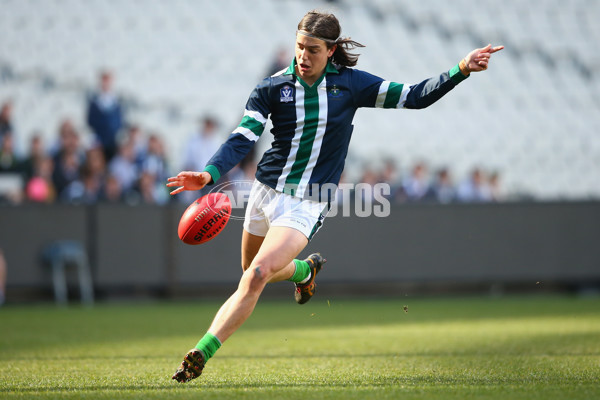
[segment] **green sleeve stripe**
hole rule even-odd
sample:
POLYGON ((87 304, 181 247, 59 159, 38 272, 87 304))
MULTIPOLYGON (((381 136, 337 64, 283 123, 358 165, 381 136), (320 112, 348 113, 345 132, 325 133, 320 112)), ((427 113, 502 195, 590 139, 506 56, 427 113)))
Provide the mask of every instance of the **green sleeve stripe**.
POLYGON ((460 70, 459 65, 457 64, 449 71, 449 75, 451 80, 456 84, 457 84, 468 78, 468 76, 463 75, 463 74, 460 70))
POLYGON ((402 92, 404 85, 394 82, 390 82, 385 99, 383 106, 383 108, 397 108, 402 92))
POLYGON ((244 116, 239 126, 239 127, 247 129, 253 132, 256 136, 260 136, 263 132, 264 130, 264 126, 262 123, 251 117, 246 115, 247 116, 244 116))
POLYGON ((217 168, 213 165, 207 165, 204 170, 204 171, 209 173, 210 174, 212 178, 212 182, 209 184, 213 184, 215 183, 219 180, 221 176, 217 168))

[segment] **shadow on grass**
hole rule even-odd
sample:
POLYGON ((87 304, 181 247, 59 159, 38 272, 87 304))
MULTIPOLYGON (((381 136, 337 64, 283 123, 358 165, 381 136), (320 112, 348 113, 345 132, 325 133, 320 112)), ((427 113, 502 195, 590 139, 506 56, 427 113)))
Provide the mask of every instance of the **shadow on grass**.
MULTIPOLYGON (((553 335, 535 335, 525 339, 517 340, 513 339, 506 343, 486 343, 484 348, 480 343, 473 343, 471 347, 462 347, 458 350, 450 349, 446 351, 409 351, 364 353, 354 352, 353 354, 329 352, 320 352, 314 355, 302 356, 307 360, 320 358, 341 359, 386 358, 412 357, 429 358, 455 357, 459 356, 480 357, 497 356, 506 357, 535 356, 562 357, 600 357, 600 347, 589 351, 573 351, 555 346, 556 339, 552 340, 553 335)), ((24 355, 20 357, 14 357, 0 358, 6 361, 70 361, 75 362, 98 361, 133 361, 167 359, 165 355, 156 356, 140 355, 114 355, 108 356, 95 354, 87 356, 38 356, 24 355)), ((297 359, 297 354, 282 354, 266 355, 246 354, 238 355, 218 354, 218 360, 274 360, 297 359)), ((596 334, 570 334, 561 336, 561 340, 573 343, 598 343, 600 336, 596 334)), ((180 360, 173 360, 174 364, 180 360)))
POLYGON ((141 393, 150 391, 173 392, 195 390, 244 390, 253 389, 257 390, 266 389, 284 390, 297 389, 310 393, 311 389, 319 388, 326 389, 339 389, 350 388, 354 390, 374 388, 408 388, 413 387, 422 389, 429 386, 445 386, 495 387, 504 386, 522 387, 529 386, 533 389, 538 385, 546 387, 551 386, 560 386, 577 384, 579 388, 588 386, 598 390, 595 382, 591 379, 586 381, 563 379, 552 377, 529 375, 499 376, 447 375, 440 375, 431 374, 412 376, 380 376, 368 379, 345 379, 329 380, 325 378, 318 381, 313 379, 299 382, 287 382, 279 378, 273 381, 253 382, 241 377, 233 382, 210 382, 201 378, 184 384, 173 382, 162 384, 106 384, 64 387, 44 386, 21 388, 17 387, 6 390, 0 390, 0 393, 38 393, 51 392, 56 393, 77 391, 94 393, 111 391, 118 392, 134 391, 141 393))
MULTIPOLYGON (((433 324, 426 329, 438 329, 437 325, 446 322, 510 319, 528 321, 532 318, 548 317, 565 319, 575 317, 592 321, 600 321, 600 299, 580 299, 569 297, 540 297, 536 298, 505 298, 499 299, 479 298, 347 301, 333 302, 313 302, 301 307, 280 302, 263 302, 238 334, 258 334, 262 331, 293 329, 305 329, 309 335, 312 329, 329 328, 338 334, 348 328, 360 328, 367 325, 382 326, 398 325, 399 335, 413 324, 433 324), (409 304, 408 314, 401 309, 405 303, 409 304)), ((30 308, 25 307, 3 310, 3 327, 0 331, 0 347, 3 351, 0 360, 15 359, 31 359, 30 349, 32 342, 43 348, 56 350, 89 347, 93 349, 103 345, 133 343, 144 341, 155 343, 173 343, 176 347, 195 332, 201 333, 212 316, 217 304, 160 303, 139 305, 105 305, 90 309, 57 309, 52 307, 30 308), (185 334, 181 330, 182 321, 190 321, 185 334)), ((461 344, 460 351, 437 352, 433 344, 432 352, 404 351, 392 354, 396 356, 472 354, 564 354, 599 355, 600 339, 599 333, 549 334, 528 334, 525 338, 510 337, 503 341, 490 341, 480 335, 475 341, 461 344), (573 344, 585 341, 587 352, 577 350, 584 349, 573 344)), ((76 360, 87 359, 78 357, 57 358, 40 355, 39 359, 76 360)), ((162 357, 167 358, 172 354, 163 352, 148 358, 162 357)), ((89 358, 100 359, 118 359, 101 355, 89 358)), ((342 354, 331 354, 330 357, 347 357, 342 354)))

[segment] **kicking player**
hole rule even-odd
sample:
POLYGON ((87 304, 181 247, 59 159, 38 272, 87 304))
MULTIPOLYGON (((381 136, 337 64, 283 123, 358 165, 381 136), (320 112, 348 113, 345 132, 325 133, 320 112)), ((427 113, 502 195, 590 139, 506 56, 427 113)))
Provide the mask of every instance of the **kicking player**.
POLYGON ((272 120, 273 147, 266 151, 259 163, 246 211, 242 241, 242 267, 244 271, 236 291, 221 307, 204 337, 187 354, 172 378, 179 382, 186 382, 199 376, 207 362, 224 342, 236 331, 251 314, 266 284, 286 280, 296 283, 295 301, 303 305, 315 292, 315 278, 325 261, 319 253, 302 260, 295 259, 321 226, 329 207, 332 191, 320 189, 339 183, 352 132, 352 118, 359 107, 422 109, 431 105, 468 77, 470 73, 487 69, 491 55, 504 47, 488 46, 474 50, 448 71, 413 85, 392 82, 353 68, 359 56, 348 52, 362 44, 340 36, 341 26, 333 14, 311 11, 301 19, 296 33, 295 56, 289 67, 263 80, 251 93, 241 122, 201 172, 184 171, 168 179, 167 186, 177 188, 170 193, 174 195, 185 190, 198 190, 217 181, 246 155, 263 133, 267 117, 272 120))

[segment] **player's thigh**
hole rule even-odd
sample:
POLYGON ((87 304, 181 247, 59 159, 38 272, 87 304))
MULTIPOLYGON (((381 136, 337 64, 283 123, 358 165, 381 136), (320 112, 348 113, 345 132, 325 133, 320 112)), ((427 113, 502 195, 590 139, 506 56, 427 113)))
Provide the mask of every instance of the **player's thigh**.
POLYGON ((260 267, 265 269, 269 275, 273 275, 291 263, 296 256, 307 246, 308 240, 304 234, 298 230, 288 227, 274 226, 269 229, 258 252, 251 263, 251 267, 260 267))
POLYGON ((241 249, 241 261, 242 267, 244 271, 248 269, 253 260, 257 254, 265 238, 264 236, 258 236, 250 233, 244 229, 243 231, 241 249))

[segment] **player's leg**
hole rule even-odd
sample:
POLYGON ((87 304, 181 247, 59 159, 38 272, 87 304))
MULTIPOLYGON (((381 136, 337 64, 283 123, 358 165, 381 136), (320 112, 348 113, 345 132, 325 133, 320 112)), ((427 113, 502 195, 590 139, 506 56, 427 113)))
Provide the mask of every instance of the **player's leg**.
MULTIPOLYGON (((258 252, 252 261, 249 268, 243 274, 237 290, 231 297, 232 301, 228 310, 213 321, 209 331, 223 342, 243 323, 252 312, 266 284, 283 270, 290 269, 294 259, 307 244, 308 240, 305 235, 295 229, 286 227, 272 227, 267 234, 258 252)), ((293 269, 287 272, 287 279, 293 275, 293 269)))
MULTIPOLYGON (((206 362, 222 344, 226 340, 234 333, 253 312, 259 297, 267 283, 282 271, 290 268, 294 264, 293 260, 308 243, 307 237, 301 232, 295 229, 287 227, 272 227, 267 233, 257 253, 250 264, 249 268, 245 270, 236 291, 223 305, 216 315, 207 333, 200 341, 185 357, 180 367, 172 378, 180 382, 186 382, 200 375, 206 362)), ((286 273, 288 278, 294 274, 295 268, 286 273)))
MULTIPOLYGON (((259 250, 265 238, 264 236, 255 235, 250 233, 245 229, 243 229, 241 249, 241 262, 243 271, 246 271, 250 266, 252 262, 259 250)), ((228 309, 232 301, 232 297, 230 297, 223 305, 219 310, 216 316, 215 315, 215 320, 220 318, 228 309)))
MULTIPOLYGON (((243 229, 242 239, 241 246, 241 264, 243 271, 246 271, 250 266, 255 257, 259 250, 266 236, 262 236, 249 233, 246 229, 243 229)), ((231 302, 231 297, 221 308, 218 313, 215 319, 218 319, 222 313, 226 311, 228 307, 231 302)), ((287 274, 286 273, 285 268, 283 271, 283 275, 287 274)))
POLYGON ((260 236, 250 233, 244 228, 242 236, 241 249, 241 262, 243 271, 247 270, 260 249, 261 246, 266 236, 260 236))
MULTIPOLYGON (((254 235, 243 229, 242 244, 242 267, 245 272, 249 268, 260 248, 264 240, 263 236, 254 235)), ((269 282, 270 283, 278 282, 290 279, 295 273, 297 269, 297 262, 300 260, 294 260, 288 264, 288 265, 273 276, 269 282)))
POLYGON ((319 228, 324 217, 321 212, 325 204, 307 201, 305 208, 301 206, 303 201, 284 194, 279 194, 259 182, 255 182, 251 192, 246 212, 242 242, 242 267, 244 271, 237 291, 225 302, 216 315, 208 332, 186 356, 182 364, 173 377, 180 382, 185 382, 200 375, 205 363, 221 345, 251 314, 266 283, 288 280, 296 283, 296 301, 302 304, 310 299, 315 290, 314 278, 324 262, 320 256, 312 255, 306 260, 293 259, 306 245, 309 239, 319 228))

